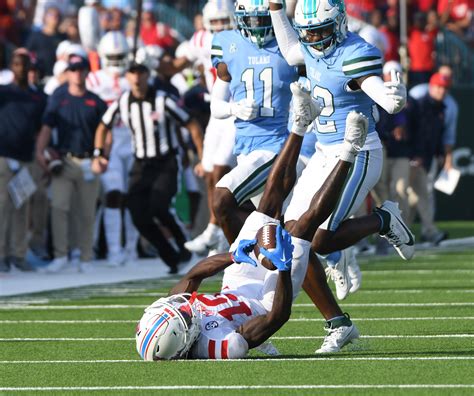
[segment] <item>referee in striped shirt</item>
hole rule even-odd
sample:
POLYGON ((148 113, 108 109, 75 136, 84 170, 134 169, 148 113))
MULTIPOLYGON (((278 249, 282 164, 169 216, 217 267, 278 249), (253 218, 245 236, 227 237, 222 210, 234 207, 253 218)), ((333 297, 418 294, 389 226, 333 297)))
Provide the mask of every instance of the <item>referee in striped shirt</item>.
POLYGON ((156 247, 162 259, 170 268, 170 273, 176 273, 178 262, 190 260, 190 254, 184 247, 186 238, 177 220, 170 210, 170 206, 178 188, 178 145, 182 140, 180 127, 184 126, 189 130, 201 159, 202 154, 202 132, 199 125, 177 102, 177 98, 166 91, 154 88, 148 84, 150 73, 146 65, 133 63, 126 74, 132 90, 125 93, 107 109, 96 132, 94 156, 92 167, 97 174, 106 171, 108 162, 105 155, 105 141, 110 148, 111 132, 115 117, 120 117, 131 131, 135 161, 130 174, 130 182, 126 199, 135 226, 146 239, 156 247), (160 226, 165 226, 172 234, 180 251, 174 249, 162 232, 160 226))

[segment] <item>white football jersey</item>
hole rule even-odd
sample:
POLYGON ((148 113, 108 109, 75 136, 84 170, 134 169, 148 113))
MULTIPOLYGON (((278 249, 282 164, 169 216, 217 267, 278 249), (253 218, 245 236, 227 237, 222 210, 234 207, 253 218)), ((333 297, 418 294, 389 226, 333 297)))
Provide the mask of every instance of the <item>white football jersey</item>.
MULTIPOLYGON (((118 76, 114 76, 101 69, 97 71, 89 73, 86 80, 86 88, 96 94, 110 106, 115 101, 119 99, 122 94, 130 89, 128 81, 125 77, 118 76)), ((118 134, 122 135, 126 134, 128 136, 130 133, 128 129, 118 116, 117 118, 116 124, 113 129, 114 136, 118 134)))
POLYGON ((213 67, 211 59, 211 53, 213 37, 213 33, 203 29, 195 32, 189 41, 189 53, 187 56, 190 61, 196 64, 202 64, 204 69, 206 83, 208 92, 211 92, 213 86, 217 76, 216 69, 213 67))
POLYGON ((196 294, 193 306, 202 313, 201 329, 201 333, 191 350, 191 357, 199 359, 233 359, 245 357, 248 351, 248 344, 241 334, 236 331, 239 327, 249 320, 257 316, 263 315, 267 312, 257 299, 251 299, 238 295, 227 293, 218 293, 214 294, 196 294))
POLYGON ((109 105, 119 98, 121 94, 129 90, 129 85, 127 80, 125 77, 117 76, 113 76, 102 69, 97 71, 89 73, 86 80, 86 88, 97 95, 109 105))

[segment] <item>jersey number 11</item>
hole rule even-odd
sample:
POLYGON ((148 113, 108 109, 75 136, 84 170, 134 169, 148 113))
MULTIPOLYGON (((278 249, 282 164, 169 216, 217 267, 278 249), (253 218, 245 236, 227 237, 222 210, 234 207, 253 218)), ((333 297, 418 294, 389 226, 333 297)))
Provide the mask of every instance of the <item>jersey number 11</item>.
MULTIPOLYGON (((265 68, 260 72, 259 77, 259 81, 261 81, 263 85, 263 102, 260 106, 260 116, 265 117, 274 117, 274 109, 272 106, 273 80, 273 70, 270 66, 270 68, 265 68)), ((245 83, 246 95, 247 99, 256 100, 255 98, 254 79, 255 69, 251 68, 247 68, 242 74, 241 81, 245 83)))

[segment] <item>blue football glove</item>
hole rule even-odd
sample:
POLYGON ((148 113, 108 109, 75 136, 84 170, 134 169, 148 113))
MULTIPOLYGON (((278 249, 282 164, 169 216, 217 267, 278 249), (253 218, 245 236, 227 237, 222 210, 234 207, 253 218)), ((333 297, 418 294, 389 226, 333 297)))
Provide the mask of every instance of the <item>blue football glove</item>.
POLYGON ((252 252, 257 242, 256 238, 251 240, 241 239, 236 249, 232 254, 232 260, 236 263, 247 263, 252 265, 256 267, 257 263, 249 255, 249 253, 252 252))
POLYGON ((292 255, 294 248, 292 243, 290 234, 279 225, 278 224, 276 231, 276 245, 275 250, 269 252, 264 248, 260 248, 260 253, 261 253, 272 262, 275 267, 280 271, 287 271, 291 270, 292 259, 292 255))

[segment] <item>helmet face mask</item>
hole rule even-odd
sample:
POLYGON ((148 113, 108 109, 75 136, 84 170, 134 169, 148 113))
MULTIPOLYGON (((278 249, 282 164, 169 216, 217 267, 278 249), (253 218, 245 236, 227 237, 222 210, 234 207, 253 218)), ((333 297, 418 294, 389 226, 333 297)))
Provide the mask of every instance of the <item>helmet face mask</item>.
POLYGON ((98 51, 103 69, 113 74, 123 75, 127 69, 129 64, 129 48, 124 34, 118 31, 112 31, 105 34, 102 38, 99 44, 98 51))
POLYGON ((347 19, 344 4, 342 0, 299 0, 295 12, 294 26, 299 35, 300 42, 313 58, 319 58, 329 55, 334 51, 338 44, 344 40, 347 34, 347 19))
POLYGON ((209 23, 209 27, 207 30, 211 31, 212 33, 216 33, 221 31, 233 29, 234 25, 234 24, 230 17, 225 17, 227 18, 214 18, 210 19, 209 23))
POLYGON ((235 18, 236 17, 238 29, 241 31, 242 35, 260 48, 273 39, 274 35, 270 14, 268 1, 264 0, 262 5, 254 6, 251 5, 251 1, 247 0, 240 0, 236 2, 235 18))
POLYGON ((188 299, 189 295, 183 294, 179 294, 166 298, 162 298, 156 301, 146 309, 143 316, 137 326, 136 337, 136 343, 137 351, 144 360, 150 361, 179 359, 186 356, 192 346, 197 339, 200 333, 200 326, 201 314, 193 306, 188 299))
POLYGON ((233 14, 233 3, 229 0, 219 1, 213 0, 209 0, 206 4, 203 9, 203 21, 205 29, 213 33, 215 33, 226 30, 230 30, 235 28, 235 22, 233 14))

